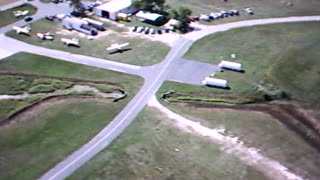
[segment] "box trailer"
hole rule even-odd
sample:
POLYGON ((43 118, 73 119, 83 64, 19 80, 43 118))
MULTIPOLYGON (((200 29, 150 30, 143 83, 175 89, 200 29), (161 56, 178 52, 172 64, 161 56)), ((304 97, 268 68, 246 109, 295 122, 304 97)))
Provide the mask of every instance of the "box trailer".
POLYGON ((207 77, 202 81, 203 86, 204 85, 209 86, 211 86, 223 88, 228 88, 228 85, 226 80, 213 78, 207 77))
POLYGON ((77 18, 71 17, 65 17, 62 22, 64 27, 66 27, 68 29, 73 29, 86 34, 91 35, 96 35, 98 34, 97 29, 89 25, 89 23, 83 20, 77 18))
POLYGON ((98 21, 88 18, 83 18, 84 21, 88 22, 89 25, 95 28, 100 31, 104 31, 105 30, 104 23, 98 21))
POLYGON ((222 61, 217 65, 221 68, 228 69, 238 71, 242 71, 243 69, 242 70, 242 65, 238 63, 227 61, 222 61))

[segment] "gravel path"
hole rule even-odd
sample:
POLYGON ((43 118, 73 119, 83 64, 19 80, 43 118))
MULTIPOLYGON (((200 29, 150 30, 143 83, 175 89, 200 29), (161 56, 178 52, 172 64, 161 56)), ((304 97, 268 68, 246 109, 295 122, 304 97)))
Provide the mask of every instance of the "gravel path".
POLYGON ((219 144, 223 146, 223 151, 230 153, 238 157, 246 164, 255 168, 267 176, 271 179, 276 180, 303 180, 303 178, 289 171, 286 167, 275 160, 266 157, 259 153, 259 149, 247 147, 236 137, 232 137, 224 135, 224 129, 210 129, 198 123, 185 118, 171 111, 159 103, 155 96, 148 103, 149 107, 154 107, 171 119, 174 120, 176 126, 182 129, 191 133, 209 138, 213 142, 219 144))

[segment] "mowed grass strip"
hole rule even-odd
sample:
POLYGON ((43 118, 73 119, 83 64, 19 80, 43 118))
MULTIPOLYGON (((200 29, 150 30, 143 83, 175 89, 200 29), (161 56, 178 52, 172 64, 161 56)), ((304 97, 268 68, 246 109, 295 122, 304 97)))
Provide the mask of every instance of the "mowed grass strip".
POLYGON ((88 179, 94 179, 98 180, 107 179, 111 180, 130 179, 155 179, 159 180, 172 179, 218 179, 222 180, 226 179, 253 180, 262 180, 267 178, 253 168, 245 165, 237 158, 220 150, 221 146, 214 143, 203 137, 185 132, 175 126, 173 122, 163 115, 156 109, 147 107, 125 131, 122 135, 118 138, 107 148, 74 173, 69 179, 83 180, 88 179))
POLYGON ((254 85, 263 82, 274 85, 278 87, 294 99, 317 105, 319 105, 320 91, 320 61, 317 60, 320 55, 318 50, 320 38, 320 24, 315 22, 310 22, 306 23, 295 23, 271 25, 243 28, 231 30, 227 32, 219 33, 205 37, 193 44, 193 45, 184 57, 188 59, 196 60, 210 63, 217 64, 222 60, 227 60, 237 62, 242 64, 246 73, 241 73, 230 71, 226 71, 221 73, 217 73, 215 77, 228 80, 231 88, 231 91, 212 90, 218 92, 222 92, 241 93, 245 95, 258 95, 254 85), (237 54, 235 59, 230 58, 230 54, 237 54))
POLYGON ((13 12, 18 10, 22 11, 27 10, 29 10, 28 16, 35 14, 37 10, 37 8, 29 4, 23 4, 23 5, 9 9, 0 12, 0 19, 1 19, 0 23, 0 27, 3 27, 9 24, 11 24, 15 22, 23 19, 23 16, 17 17, 14 16, 13 12))
POLYGON ((43 47, 65 51, 77 54, 80 54, 104 59, 119 62, 136 65, 150 65, 158 63, 162 61, 170 50, 168 46, 162 43, 139 38, 132 37, 121 34, 121 33, 127 31, 123 28, 110 27, 115 25, 107 25, 107 30, 104 32, 98 32, 101 34, 105 33, 105 35, 99 35, 99 37, 93 40, 87 39, 85 35, 76 31, 69 31, 63 28, 61 22, 57 21, 40 20, 32 23, 31 27, 32 29, 31 36, 21 35, 17 34, 13 31, 7 33, 8 36, 28 43, 43 47), (111 52, 105 49, 115 43, 126 43, 127 41, 131 44, 127 47, 124 48, 128 50, 121 53, 109 54, 111 52), (60 40, 62 38, 76 38, 80 39, 80 48, 74 47, 69 47, 63 44, 60 40), (36 35, 36 33, 45 33, 50 32, 55 34, 55 38, 53 41, 43 40, 39 39, 36 35), (113 30, 118 28, 118 31, 113 30))
MULTIPOLYGON (((72 152, 79 148, 94 136, 118 114, 139 89, 142 84, 142 80, 138 77, 116 72, 66 62, 42 56, 24 53, 19 53, 0 61, 0 71, 60 77, 95 81, 97 80, 109 82, 116 84, 128 92, 128 97, 117 102, 111 102, 111 100, 94 99, 62 98, 52 101, 46 101, 29 111, 22 117, 21 116, 12 124, 5 127, 0 127, 0 154, 1 158, 0 169, 0 175, 1 179, 36 179, 72 152)), ((13 109, 37 101, 41 100, 42 96, 40 99, 13 100, 0 100, 2 111, 13 109)), ((2 92, 5 90, 11 91, 6 87, 1 87, 2 92)), ((103 85, 96 88, 107 89, 103 85)), ((8 81, 7 83, 15 83, 13 77, 12 82, 8 81)))
POLYGON ((1 157, 0 172, 1 179, 5 180, 20 179, 37 179, 44 173, 71 153, 87 142, 103 127, 108 124, 121 109, 124 105, 121 103, 115 103, 106 101, 88 100, 66 100, 65 102, 53 103, 35 111, 32 116, 26 117, 20 122, 13 125, 8 128, 2 128, 0 132, 0 143, 1 147, 0 152, 1 157))
POLYGON ((138 90, 142 84, 142 79, 137 76, 128 75, 123 73, 97 68, 87 66, 68 62, 43 56, 36 55, 27 53, 18 53, 0 61, 0 72, 5 72, 22 73, 40 75, 61 77, 64 78, 71 78, 95 81, 104 81, 112 83, 117 84, 124 89, 128 91, 128 96, 131 98, 138 90))

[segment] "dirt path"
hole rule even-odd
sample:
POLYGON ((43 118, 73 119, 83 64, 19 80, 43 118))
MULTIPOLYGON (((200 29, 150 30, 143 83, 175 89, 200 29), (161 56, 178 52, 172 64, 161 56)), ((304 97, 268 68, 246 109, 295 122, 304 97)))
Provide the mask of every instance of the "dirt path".
POLYGON ((240 159, 246 164, 255 168, 264 174, 271 179, 276 180, 303 180, 303 178, 289 171, 286 167, 275 160, 266 157, 259 153, 259 149, 247 147, 236 137, 232 137, 224 135, 224 129, 210 129, 205 127, 200 124, 187 119, 171 111, 160 104, 154 96, 149 102, 148 105, 156 108, 167 116, 171 119, 175 121, 175 125, 184 130, 195 134, 207 137, 212 141, 223 146, 223 150, 228 153, 235 155, 240 159))
POLYGON ((104 98, 119 98, 123 96, 123 94, 119 92, 109 93, 104 93, 97 89, 97 88, 85 85, 76 85, 68 89, 61 90, 57 90, 51 93, 41 93, 31 94, 27 93, 15 95, 9 95, 3 94, 5 95, 0 95, 0 100, 7 99, 22 99, 35 97, 40 95, 53 96, 58 96, 67 95, 72 93, 91 92, 95 94, 96 96, 104 98))

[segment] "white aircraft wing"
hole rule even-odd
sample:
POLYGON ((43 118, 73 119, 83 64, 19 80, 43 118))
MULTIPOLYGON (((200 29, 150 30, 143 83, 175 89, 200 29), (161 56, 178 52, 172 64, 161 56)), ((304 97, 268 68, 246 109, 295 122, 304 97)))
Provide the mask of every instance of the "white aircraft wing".
POLYGON ((124 47, 129 45, 129 43, 117 44, 118 43, 114 44, 113 44, 109 47, 105 49, 110 51, 111 50, 115 50, 115 49, 119 50, 123 48, 124 47))

